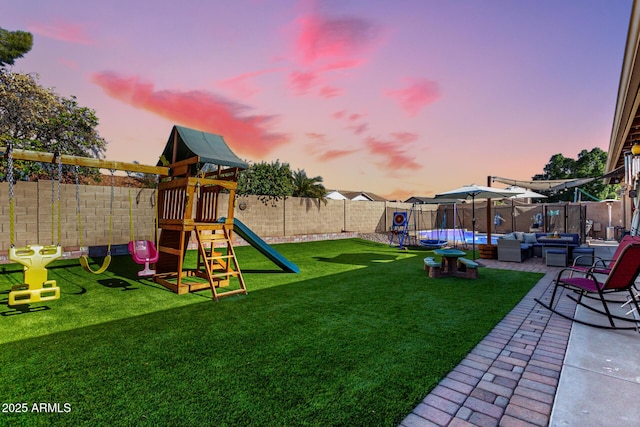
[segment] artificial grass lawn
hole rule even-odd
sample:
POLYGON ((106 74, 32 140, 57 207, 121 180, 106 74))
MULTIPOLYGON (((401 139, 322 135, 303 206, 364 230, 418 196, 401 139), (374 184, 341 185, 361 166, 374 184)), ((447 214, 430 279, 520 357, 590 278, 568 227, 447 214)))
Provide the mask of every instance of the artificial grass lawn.
MULTIPOLYGON (((3 405, 0 425, 205 425, 238 426, 331 425, 396 426, 431 389, 500 321, 540 278, 540 274, 481 268, 479 280, 452 278, 430 279, 423 269, 423 258, 433 254, 425 251, 399 251, 384 245, 356 239, 279 245, 275 248, 301 267, 300 275, 283 273, 251 247, 235 248, 250 294, 223 298, 217 302, 210 301, 211 291, 179 296, 149 281, 136 279, 137 266, 127 257, 114 258, 110 272, 98 277, 85 272, 75 261, 61 261, 49 266, 49 277, 57 280, 63 292, 60 300, 31 306, 49 309, 22 313, 5 306, 8 289, 23 278, 16 266, 3 266, 5 273, 0 275, 2 333, 0 337, 0 403, 27 403, 28 413, 6 413, 14 407, 3 405), (32 413, 33 403, 59 403, 59 413, 32 413)), ((189 252, 187 263, 193 263, 196 255, 189 252)))

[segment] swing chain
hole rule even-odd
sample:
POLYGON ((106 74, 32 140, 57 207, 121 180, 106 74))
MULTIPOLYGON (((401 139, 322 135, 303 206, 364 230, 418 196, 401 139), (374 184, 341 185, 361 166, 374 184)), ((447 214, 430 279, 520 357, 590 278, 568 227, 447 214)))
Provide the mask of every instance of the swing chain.
POLYGON ((110 258, 111 254, 111 244, 113 225, 113 211, 114 199, 115 173, 115 169, 110 169, 111 177, 111 182, 110 205, 109 229, 109 237, 107 254, 110 258))
MULTIPOLYGON (((132 243, 135 239, 135 235, 133 223, 132 201, 131 184, 131 175, 130 171, 126 171, 127 177, 128 177, 127 182, 128 191, 129 213, 129 219, 130 239, 129 239, 132 243)), ((135 243, 134 245, 134 251, 135 249, 135 243)))
POLYGON ((156 183, 156 187, 153 191, 150 197, 150 204, 152 208, 154 213, 153 224, 150 239, 157 247, 158 241, 157 242, 158 216, 158 188, 160 181, 160 176, 156 174, 155 177, 156 183))
POLYGON ((7 178, 9 189, 10 232, 10 245, 12 248, 15 247, 15 211, 14 188, 14 176, 13 169, 14 167, 12 150, 13 152, 13 144, 9 142, 6 153, 7 157, 7 178))
POLYGON ((61 155, 59 151, 56 154, 57 158, 58 168, 57 195, 57 227, 58 239, 57 246, 61 246, 61 185, 63 170, 63 165, 61 155))
MULTIPOLYGON (((55 174, 55 164, 48 164, 45 168, 50 177, 51 181, 51 241, 50 239, 51 245, 54 245, 55 239, 55 229, 54 225, 55 219, 55 178, 54 180, 55 174)), ((54 162, 55 158, 56 154, 54 154, 54 162)))
POLYGON ((79 166, 75 164, 74 170, 75 168, 75 184, 76 206, 77 219, 78 229, 78 236, 79 250, 82 254, 82 248, 83 240, 82 234, 81 209, 80 193, 79 184, 79 166))

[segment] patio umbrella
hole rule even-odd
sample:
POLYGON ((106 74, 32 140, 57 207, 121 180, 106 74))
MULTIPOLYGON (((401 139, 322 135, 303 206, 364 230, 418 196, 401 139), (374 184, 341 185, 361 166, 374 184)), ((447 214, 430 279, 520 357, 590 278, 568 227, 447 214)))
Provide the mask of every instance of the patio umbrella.
POLYGON ((512 200, 512 231, 514 231, 514 212, 513 199, 523 199, 544 198, 548 198, 545 195, 532 191, 528 189, 517 186, 513 185, 515 186, 510 186, 505 189, 507 190, 520 192, 521 193, 508 198, 512 200))
POLYGON ((547 196, 530 190, 528 189, 516 186, 511 186, 504 189, 506 190, 513 191, 519 193, 508 198, 512 199, 517 198, 517 199, 540 198, 546 198, 547 196))
POLYGON ((475 262, 475 224, 476 220, 475 215, 475 199, 490 199, 508 198, 522 193, 522 191, 509 190, 472 184, 445 192, 436 194, 434 199, 450 199, 454 198, 459 199, 471 199, 472 203, 472 257, 475 262))

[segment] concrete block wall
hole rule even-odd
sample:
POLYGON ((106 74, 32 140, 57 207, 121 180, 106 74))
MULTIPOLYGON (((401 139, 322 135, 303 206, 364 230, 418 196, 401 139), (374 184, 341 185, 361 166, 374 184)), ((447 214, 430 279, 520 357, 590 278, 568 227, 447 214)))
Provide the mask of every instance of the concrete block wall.
POLYGON ((318 234, 336 232, 343 231, 344 217, 343 201, 328 200, 326 204, 313 199, 305 198, 290 198, 285 201, 284 222, 285 225, 284 236, 291 236, 309 234, 318 234))
MULTIPOLYGON (((274 202, 261 200, 256 196, 240 196, 236 198, 234 214, 258 235, 269 241, 296 241, 301 236, 309 236, 310 240, 339 238, 364 233, 386 232, 393 222, 393 212, 400 210, 409 211, 411 204, 403 203, 327 200, 327 204, 308 199, 292 197, 274 202)), ((66 249, 77 250, 82 242, 82 247, 107 245, 109 241, 109 217, 112 187, 80 185, 78 189, 80 204, 80 221, 82 229, 82 240, 78 232, 76 189, 74 184, 61 184, 61 231, 60 242, 66 249)), ((16 204, 16 247, 31 244, 50 244, 52 227, 57 241, 57 183, 54 183, 54 203, 55 215, 52 223, 51 206, 51 181, 19 182, 13 187, 16 204)), ((129 211, 129 192, 132 200, 132 214, 135 239, 151 239, 155 214, 153 202, 155 190, 121 187, 114 187, 111 244, 127 244, 130 240, 129 211)), ((10 246, 8 192, 8 184, 4 181, 0 186, 0 207, 2 215, 0 222, 0 251, 6 252, 10 246)), ((219 216, 227 216, 228 194, 221 194, 219 202, 219 216)), ((435 209, 435 206, 426 206, 421 209, 435 209)))
POLYGON ((349 232, 362 232, 371 233, 376 232, 385 214, 385 202, 346 201, 340 200, 327 200, 327 204, 310 199, 291 197, 284 200, 263 202, 256 196, 239 196, 236 201, 235 217, 242 221, 258 235, 262 237, 294 236, 302 235, 349 232))
MULTIPOLYGON (((382 232, 386 231, 386 224, 391 224, 386 219, 387 202, 351 201, 345 200, 341 203, 344 203, 345 217, 345 230, 365 233, 382 232)), ((411 204, 406 204, 409 209, 411 204)))
MULTIPOLYGON (((53 217, 52 210, 51 181, 39 181, 37 182, 17 182, 14 188, 15 212, 15 245, 19 247, 34 244, 46 245, 60 242, 64 248, 78 248, 80 244, 77 207, 76 188, 74 184, 60 184, 60 236, 58 236, 58 216, 57 183, 54 184, 53 217), (54 234, 52 243, 52 228, 54 234)), ((80 185, 78 189, 80 204, 80 222, 82 229, 82 246, 108 245, 109 241, 109 226, 111 195, 111 187, 80 185)), ((137 239, 150 239, 153 227, 154 209, 149 200, 155 190, 131 188, 131 193, 134 234, 137 239), (141 191, 140 204, 136 203, 136 194, 141 191)), ((114 187, 113 208, 112 244, 127 244, 130 240, 129 199, 129 187, 114 187)), ((10 245, 10 228, 8 183, 4 182, 0 184, 0 204, 2 216, 0 223, 0 251, 7 251, 10 245)))
MULTIPOLYGON (((78 222, 76 188, 74 184, 61 184, 61 235, 58 239, 57 219, 58 214, 57 199, 57 183, 54 183, 54 217, 52 222, 51 181, 32 182, 18 182, 14 187, 16 221, 15 225, 16 247, 31 244, 52 244, 51 232, 53 228, 55 244, 58 240, 66 248, 77 250, 81 242, 83 247, 107 245, 109 241, 109 230, 111 194, 111 187, 79 185, 78 190, 80 205, 80 222, 82 230, 82 240, 78 232, 78 222)), ((256 195, 236 198, 234 214, 257 234, 262 237, 276 240, 281 237, 306 235, 325 236, 335 236, 346 231, 371 233, 384 230, 379 225, 385 221, 385 204, 380 202, 360 202, 328 200, 326 204, 303 198, 291 198, 274 202, 260 200, 256 195)), ((134 233, 136 239, 150 239, 153 232, 154 207, 151 200, 154 195, 154 190, 122 187, 114 187, 111 244, 127 244, 130 240, 129 211, 129 192, 131 192, 134 233)), ((0 209, 2 216, 0 223, 0 251, 6 251, 10 247, 8 185, 4 181, 0 186, 0 209)), ((219 203, 219 216, 227 216, 228 195, 222 194, 219 203)))
MULTIPOLYGON (((240 196, 236 198, 235 205, 234 216, 243 222, 259 236, 263 237, 270 236, 284 236, 285 230, 284 220, 285 210, 285 200, 264 202, 256 196, 240 196)), ((224 210, 224 215, 220 214, 220 216, 227 216, 226 210, 228 202, 228 195, 221 195, 219 206, 224 210)))
MULTIPOLYGON (((263 202, 256 196, 241 196, 236 198, 234 214, 258 235, 268 241, 276 242, 341 238, 359 233, 379 233, 389 231, 393 223, 393 213, 400 211, 408 212, 412 205, 408 203, 337 200, 327 200, 326 204, 303 198, 290 197, 285 200, 263 202)), ((51 210, 51 181, 19 182, 14 186, 16 220, 15 227, 17 247, 29 244, 50 244, 52 227, 57 241, 57 183, 54 183, 54 201, 55 217, 52 223, 51 210)), ((130 240, 129 213, 129 193, 132 201, 132 214, 135 239, 152 239, 155 214, 153 201, 155 193, 153 189, 114 187, 112 244, 127 244, 130 240)), ((111 187, 79 185, 79 190, 83 247, 107 245, 109 241, 109 208, 111 200, 111 187)), ((72 184, 61 184, 61 244, 68 250, 77 250, 80 243, 77 214, 76 187, 72 184)), ((5 181, 0 186, 0 252, 6 252, 10 245, 8 185, 5 181)), ((436 205, 417 205, 414 218, 418 218, 419 229, 438 228, 434 222, 436 205)), ((587 218, 605 223, 608 213, 605 203, 595 203, 587 206, 587 218)), ((542 207, 536 204, 520 207, 521 215, 516 216, 516 222, 523 221, 529 223, 531 214, 542 207)), ((465 227, 471 228, 470 206, 461 205, 459 214, 464 220, 465 227)), ((228 195, 221 194, 219 204, 219 216, 227 216, 228 195)), ((483 208, 482 203, 476 213, 478 231, 484 231, 486 223, 482 214, 483 208)), ((614 226, 620 223, 621 210, 620 202, 615 202, 613 209, 614 226)), ((511 227, 509 214, 505 208, 503 217, 507 220, 506 226, 511 227)))

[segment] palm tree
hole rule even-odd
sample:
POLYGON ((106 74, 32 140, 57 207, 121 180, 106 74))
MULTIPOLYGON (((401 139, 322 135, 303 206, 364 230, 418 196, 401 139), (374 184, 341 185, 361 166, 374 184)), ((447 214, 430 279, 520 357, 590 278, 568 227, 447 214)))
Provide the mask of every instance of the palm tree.
POLYGON ((314 198, 326 204, 327 203, 325 198, 326 190, 322 183, 323 179, 320 175, 312 178, 308 177, 304 170, 299 169, 292 173, 293 193, 293 197, 301 197, 314 198))

